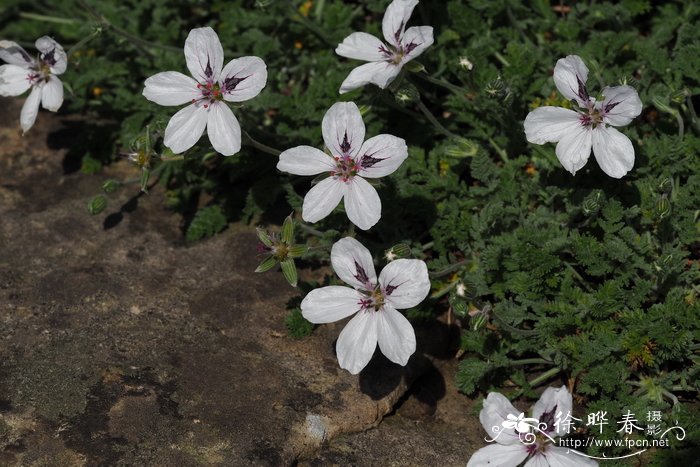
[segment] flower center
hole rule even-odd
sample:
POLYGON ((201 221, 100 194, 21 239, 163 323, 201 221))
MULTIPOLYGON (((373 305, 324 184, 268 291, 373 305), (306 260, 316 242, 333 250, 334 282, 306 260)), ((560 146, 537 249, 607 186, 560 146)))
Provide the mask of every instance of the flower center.
POLYGON ((363 297, 359 303, 363 310, 372 310, 379 313, 383 307, 385 302, 385 298, 379 286, 377 286, 372 292, 368 292, 364 298, 363 297))
POLYGON ((591 127, 594 129, 599 125, 603 123, 603 118, 604 114, 601 110, 593 106, 588 109, 588 113, 580 113, 579 122, 584 126, 591 127))
POLYGON ((355 160, 351 157, 347 156, 338 157, 334 157, 336 164, 336 168, 330 172, 330 175, 336 179, 340 179, 344 182, 347 182, 358 173, 360 167, 356 164, 355 160))
POLYGON ((205 101, 204 108, 208 108, 209 105, 217 101, 223 100, 223 94, 221 90, 218 82, 208 81, 207 83, 203 84, 198 83, 197 86, 201 93, 201 97, 198 99, 192 99, 193 104, 200 101, 205 101))

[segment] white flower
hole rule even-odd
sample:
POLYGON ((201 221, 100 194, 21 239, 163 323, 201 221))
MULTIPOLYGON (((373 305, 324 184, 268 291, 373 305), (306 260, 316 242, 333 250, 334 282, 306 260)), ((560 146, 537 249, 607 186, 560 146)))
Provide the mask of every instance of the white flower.
POLYGON ((607 87, 602 90, 603 99, 599 101, 589 95, 585 85, 588 75, 588 69, 579 56, 571 55, 557 61, 554 72, 554 81, 561 94, 565 97, 576 102, 578 109, 574 110, 550 106, 540 107, 527 114, 524 124, 527 141, 536 144, 543 144, 549 142, 557 142, 556 155, 565 169, 574 174, 585 165, 592 150, 601 169, 611 177, 620 178, 633 168, 635 156, 633 146, 630 139, 612 127, 625 126, 641 113, 642 103, 635 89, 627 85, 607 87))
POLYGON ((316 222, 328 216, 344 197, 348 218, 359 228, 367 230, 377 223, 381 216, 381 201, 375 189, 363 178, 378 178, 393 173, 407 157, 407 147, 403 139, 385 134, 373 137, 365 141, 365 127, 358 107, 352 102, 334 104, 326 113, 322 122, 322 131, 325 144, 332 156, 310 146, 299 146, 283 152, 277 165, 279 170, 298 175, 315 175, 327 172, 331 176, 322 180, 311 189, 305 197, 302 209, 302 218, 308 222, 316 222))
POLYGON ((13 41, 0 40, 0 58, 8 64, 0 66, 0 96, 18 96, 30 88, 32 89, 21 110, 20 121, 23 132, 27 132, 33 125, 36 119, 40 104, 46 109, 54 112, 58 110, 63 102, 63 84, 57 76, 65 72, 67 65, 67 57, 65 51, 58 43, 48 36, 44 36, 36 40, 35 45, 39 53, 38 58, 34 59, 20 46, 13 41))
POLYGON ((554 445, 550 439, 568 434, 568 427, 564 420, 571 414, 573 405, 572 397, 565 386, 557 389, 551 387, 546 389, 532 410, 532 418, 524 418, 524 414, 517 410, 502 394, 493 392, 488 394, 479 416, 480 422, 489 435, 493 436, 495 443, 476 451, 468 462, 467 467, 516 467, 522 464, 526 467, 537 467, 542 466, 557 467, 598 466, 597 462, 574 450, 554 445))
POLYGON ((267 71, 264 61, 258 57, 250 56, 233 59, 224 67, 223 48, 215 31, 209 27, 192 29, 185 42, 184 52, 188 69, 194 79, 175 71, 162 72, 146 79, 143 94, 146 98, 160 105, 167 106, 177 106, 190 102, 188 106, 178 111, 170 120, 165 130, 164 144, 177 154, 184 152, 196 144, 206 128, 209 139, 214 149, 223 155, 230 156, 239 151, 241 146, 241 128, 234 114, 225 102, 242 102, 257 96, 266 85, 267 71))
POLYGON ((405 366, 416 348, 415 333, 410 323, 398 310, 416 306, 425 298, 431 287, 426 265, 422 260, 402 259, 391 262, 383 269, 377 279, 371 253, 355 239, 346 237, 334 244, 331 253, 332 266, 338 276, 353 288, 342 286, 329 286, 311 291, 301 302, 302 315, 312 323, 325 323, 334 322, 355 314, 340 334, 335 346, 340 366, 353 374, 359 373, 369 362, 378 344, 381 351, 390 361, 405 366))
POLYGON ((472 70, 474 66, 472 62, 466 57, 460 57, 459 60, 459 66, 466 70, 470 71, 472 70))
POLYGON ((342 94, 367 84, 372 83, 383 89, 395 79, 404 64, 420 55, 426 48, 433 44, 433 28, 428 26, 405 28, 414 8, 418 4, 418 0, 394 0, 386 10, 382 24, 383 35, 388 45, 372 35, 362 32, 351 33, 336 49, 336 53, 341 56, 371 62, 353 69, 341 85, 340 92, 342 94))

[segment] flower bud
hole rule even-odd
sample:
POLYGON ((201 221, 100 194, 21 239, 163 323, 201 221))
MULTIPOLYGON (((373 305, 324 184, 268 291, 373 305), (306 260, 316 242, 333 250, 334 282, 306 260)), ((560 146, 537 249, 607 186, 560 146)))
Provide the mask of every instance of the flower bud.
POLYGON ((588 196, 583 202, 582 209, 585 215, 590 216, 595 215, 600 210, 602 198, 602 194, 600 191, 596 191, 588 196))
POLYGON ((425 71, 425 68, 423 64, 417 61, 414 60, 409 62, 404 65, 404 69, 405 69, 410 72, 420 72, 425 71))
POLYGON ((450 157, 459 159, 473 157, 478 153, 479 146, 474 142, 465 138, 453 138, 452 143, 446 146, 444 150, 445 154, 450 157))
POLYGON ((407 83, 398 88, 394 93, 394 97, 397 103, 403 106, 405 106, 411 103, 419 101, 420 95, 417 89, 413 84, 407 83))
POLYGON ((88 211, 91 215, 96 215, 103 211, 107 204, 107 199, 102 195, 97 195, 90 200, 87 207, 88 211))
POLYGON ((672 191, 673 185, 673 181, 668 177, 664 177, 657 186, 656 191, 660 193, 661 194, 668 194, 672 191))
POLYGON ((412 255, 412 253, 409 245, 401 243, 391 247, 391 248, 385 251, 385 257, 388 261, 392 261, 396 259, 406 258, 410 258, 412 255))
POLYGON ((449 298, 449 303, 453 313, 460 318, 467 318, 469 310, 468 304, 466 300, 455 293, 452 293, 449 298))
POLYGON ((657 201, 655 208, 655 216, 660 220, 664 218, 670 214, 671 209, 670 202, 664 193, 657 201))
POLYGON ((116 191, 119 187, 121 185, 119 181, 112 179, 105 181, 102 186, 103 191, 106 193, 112 193, 116 191))
POLYGON ((680 104, 684 102, 688 94, 686 90, 682 89, 673 93, 671 96, 671 100, 676 103, 680 104))

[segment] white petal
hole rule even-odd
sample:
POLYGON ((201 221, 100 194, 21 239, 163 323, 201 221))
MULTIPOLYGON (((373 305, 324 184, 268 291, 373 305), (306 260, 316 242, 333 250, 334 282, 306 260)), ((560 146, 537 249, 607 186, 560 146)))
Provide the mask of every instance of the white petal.
POLYGON ((543 144, 549 142, 557 142, 563 138, 565 134, 572 132, 581 125, 578 113, 572 110, 558 107, 548 106, 544 106, 535 109, 528 114, 524 122, 524 126, 526 138, 530 143, 537 144, 543 144))
POLYGON ((388 51, 390 49, 382 43, 378 38, 370 34, 362 32, 355 32, 346 37, 338 46, 335 51, 338 55, 353 59, 368 61, 381 61, 387 58, 386 54, 381 52, 382 49, 388 51))
POLYGON ((241 129, 239 123, 230 108, 224 102, 213 102, 209 107, 207 126, 207 133, 214 149, 221 154, 225 156, 230 156, 240 151, 241 147, 241 129))
POLYGON ((6 40, 0 40, 0 59, 10 64, 22 67, 26 69, 34 65, 35 61, 20 45, 15 42, 6 40))
POLYGON ((369 83, 373 83, 383 89, 387 87, 399 73, 401 69, 401 65, 397 65, 384 61, 380 62, 371 62, 360 66, 353 69, 340 86, 340 95, 363 86, 369 83))
POLYGON ((63 102, 63 85, 58 77, 51 75, 46 83, 42 87, 42 100, 41 98, 42 106, 47 110, 55 112, 60 108, 63 102))
POLYGON ((624 126, 628 124, 642 112, 642 103, 636 90, 627 84, 622 86, 610 87, 604 88, 602 92, 604 98, 600 106, 603 111, 603 116, 604 122, 614 126, 624 126))
POLYGON ((401 313, 389 306, 385 305, 377 314, 378 323, 377 326, 377 332, 378 344, 382 353, 391 361, 400 365, 405 366, 409 359, 416 349, 416 340, 414 330, 410 323, 401 313))
POLYGON ((65 72, 67 65, 67 57, 63 47, 54 40, 48 36, 43 36, 36 40, 35 45, 37 49, 40 53, 39 57, 41 61, 49 65, 51 73, 58 75, 65 72))
POLYGON ((555 67, 553 76, 555 84, 561 94, 569 100, 576 100, 580 105, 584 106, 589 101, 589 97, 585 85, 588 75, 588 69, 579 56, 575 55, 570 55, 565 58, 559 59, 555 67))
POLYGON ((328 286, 313 290, 306 295, 301 304, 302 313, 305 319, 313 323, 318 324, 329 323, 341 320, 361 310, 360 301, 363 297, 361 293, 354 289, 343 286, 328 286))
POLYGON ((407 23, 410 18, 414 8, 420 2, 417 0, 394 0, 388 7, 384 15, 382 25, 382 29, 384 37, 389 43, 395 46, 399 46, 407 23))
POLYGON ((508 419, 508 413, 516 417, 522 413, 515 408, 506 397, 499 393, 491 392, 484 401, 482 410, 480 412, 479 419, 484 429, 490 438, 495 438, 497 434, 496 430, 500 431, 500 435, 495 441, 502 445, 509 445, 516 444, 523 446, 514 428, 507 429, 502 426, 502 422, 508 419))
POLYGON ((538 457, 545 457, 547 464, 542 464, 551 467, 596 467, 599 465, 597 461, 586 456, 579 452, 572 449, 568 449, 563 447, 558 447, 549 445, 543 455, 541 453, 538 457))
POLYGON ((356 158, 356 160, 360 168, 359 174, 363 177, 370 178, 379 178, 393 173, 403 162, 408 155, 406 142, 401 138, 386 134, 382 134, 371 138, 364 142, 356 158))
POLYGON ((165 130, 164 140, 164 144, 176 154, 181 153, 191 148, 198 141, 205 129, 207 122, 207 109, 200 105, 192 104, 178 111, 170 120, 165 130))
POLYGON ((368 249, 355 239, 351 237, 345 237, 334 244, 331 251, 331 262, 334 270, 340 279, 359 290, 372 291, 377 283, 377 279, 372 256, 368 249))
POLYGON ((521 444, 507 445, 493 444, 480 449, 474 453, 468 462, 467 467, 518 467, 528 456, 527 448, 521 444))
POLYGON ((568 415, 573 416, 573 406, 572 395, 565 386, 558 388, 549 387, 543 393, 532 409, 532 417, 537 419, 542 423, 546 423, 547 427, 546 431, 552 436, 561 436, 568 434, 564 421, 568 415), (561 423, 555 425, 558 420, 561 423))
POLYGON ((205 27, 201 28, 196 28, 191 30, 185 42, 184 52, 188 69, 193 77, 200 83, 214 82, 218 81, 223 65, 223 49, 216 33, 211 27, 205 27))
POLYGON ((267 68, 265 63, 261 58, 253 56, 247 56, 231 60, 222 71, 221 77, 220 81, 224 99, 231 102, 239 102, 248 100, 258 95, 265 86, 267 79, 267 68))
POLYGON ((426 298, 431 286, 427 267, 424 261, 413 259, 398 259, 387 264, 381 272, 379 277, 379 281, 385 294, 386 300, 394 307, 398 309, 404 309, 416 306, 426 298))
POLYGON ((325 153, 317 149, 310 146, 299 146, 287 150, 281 153, 277 167, 278 170, 297 175, 316 175, 325 172, 330 172, 336 169, 335 161, 325 153))
POLYGON ((634 148, 629 138, 617 130, 611 127, 598 126, 593 132, 593 150, 596 160, 603 171, 608 175, 614 178, 620 178, 627 174, 633 167, 635 158, 634 148))
POLYGON ((365 136, 365 127, 359 110, 357 106, 354 102, 340 102, 334 104, 324 115, 322 123, 322 131, 325 144, 329 149, 333 156, 344 156, 355 157, 360 150, 365 136))
POLYGON ((185 104, 201 97, 202 93, 197 87, 197 82, 193 79, 181 73, 172 71, 158 73, 145 80, 145 87, 143 91, 143 96, 149 100, 163 106, 172 106, 185 104))
POLYGON ((336 343, 336 350, 339 363, 341 368, 348 370, 352 374, 357 374, 365 367, 371 358, 377 346, 377 319, 376 312, 370 311, 362 311, 352 318, 341 332, 336 343))
POLYGON ((28 77, 29 73, 27 69, 17 65, 8 64, 0 66, 0 96, 17 96, 28 90, 31 86, 31 84, 28 77))
POLYGON ((375 188, 360 176, 356 176, 347 181, 347 188, 345 196, 345 209, 350 221, 362 230, 368 230, 380 220, 381 216, 381 201, 375 188))
POLYGON ((302 217, 307 222, 316 222, 324 218, 330 214, 340 202, 343 196, 345 191, 343 182, 334 179, 330 177, 321 181, 311 188, 304 198, 302 209, 302 217))
POLYGON ((41 100, 42 90, 42 86, 38 85, 33 87, 31 92, 25 101, 22 108, 20 116, 20 122, 23 132, 27 132, 33 125, 37 116, 41 100))
POLYGON ((406 30, 402 39, 402 46, 405 53, 404 61, 409 61, 419 56, 426 49, 433 44, 434 40, 433 35, 433 28, 429 26, 421 26, 419 27, 412 27, 406 30))
POLYGON ((575 175, 575 173, 585 165, 590 155, 592 142, 591 132, 593 131, 588 127, 582 125, 578 125, 563 136, 557 145, 555 152, 560 162, 565 169, 575 175))

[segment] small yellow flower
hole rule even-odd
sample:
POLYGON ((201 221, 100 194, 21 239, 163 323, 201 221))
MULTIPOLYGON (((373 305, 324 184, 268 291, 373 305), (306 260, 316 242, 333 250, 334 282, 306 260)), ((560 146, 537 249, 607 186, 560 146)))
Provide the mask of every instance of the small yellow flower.
POLYGON ((93 87, 92 89, 92 93, 95 98, 99 98, 103 93, 104 92, 103 88, 99 87, 93 87))
POLYGON ((525 168, 525 173, 530 176, 533 176, 537 174, 537 170, 533 164, 532 163, 528 163, 525 168))
POLYGON ((302 49, 303 47, 303 43, 300 41, 295 41, 294 45, 295 49, 302 49))
POLYGON ((298 10, 300 14, 301 14, 305 17, 308 17, 310 10, 314 3, 310 0, 305 2, 300 6, 298 10))

